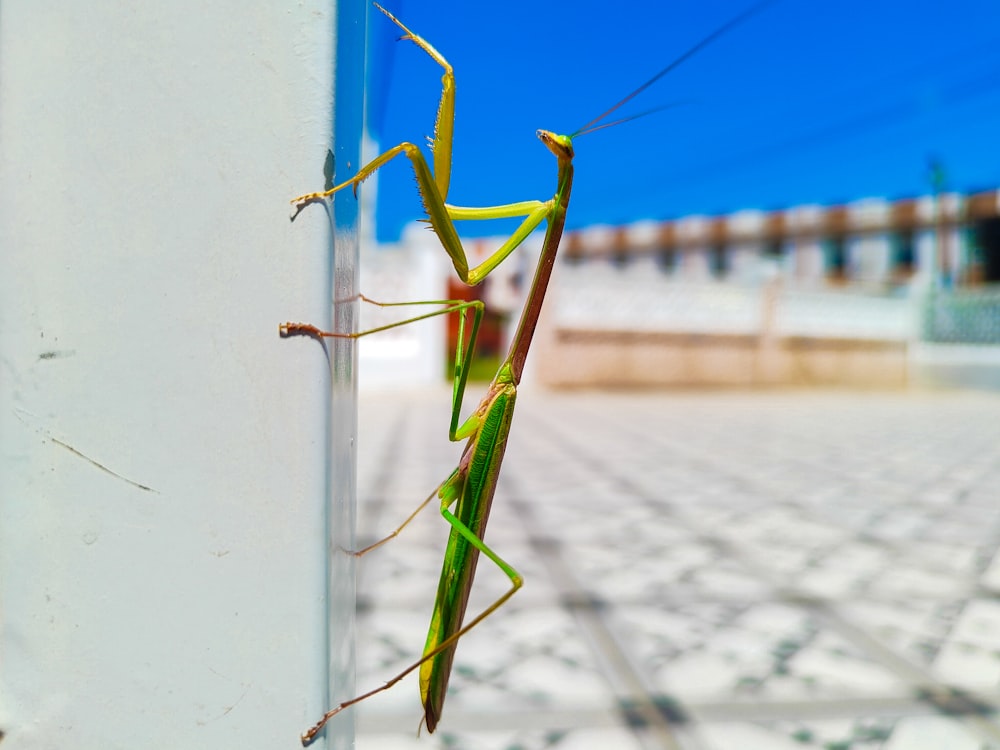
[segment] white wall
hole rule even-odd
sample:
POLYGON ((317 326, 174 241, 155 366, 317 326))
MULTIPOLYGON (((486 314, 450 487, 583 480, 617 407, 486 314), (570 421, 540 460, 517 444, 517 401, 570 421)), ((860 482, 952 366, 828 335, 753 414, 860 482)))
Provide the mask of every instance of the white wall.
MULTIPOLYGON (((331 468, 331 452, 352 438, 352 346, 334 352, 347 400, 335 401, 342 422, 331 432, 331 376, 323 346, 307 338, 281 340, 276 326, 291 317, 328 325, 331 318, 331 226, 321 205, 288 222, 289 197, 322 186, 324 157, 331 141, 335 9, 332 0, 279 3, 45 3, 11 0, 0 7, 0 689, 0 722, 5 748, 290 748, 327 705, 327 533, 347 540, 350 507, 329 504, 333 494, 346 503, 353 488, 349 454, 340 457, 342 472, 331 468)), ((349 235, 337 242, 339 295, 353 283, 349 235)), ((339 132, 338 163, 356 162, 357 144, 339 132)), ((363 3, 344 3, 360 20, 342 39, 364 40, 363 3)), ((339 102, 343 122, 361 118, 359 99, 339 102)), ((343 81, 360 74, 360 54, 340 67, 343 81)), ((351 619, 332 623, 335 639, 347 642, 351 619)), ((340 746, 348 746, 350 720, 337 724, 340 746)), ((349 652, 335 643, 334 656, 349 671, 349 652)), ((349 599, 353 578, 334 582, 349 599)))

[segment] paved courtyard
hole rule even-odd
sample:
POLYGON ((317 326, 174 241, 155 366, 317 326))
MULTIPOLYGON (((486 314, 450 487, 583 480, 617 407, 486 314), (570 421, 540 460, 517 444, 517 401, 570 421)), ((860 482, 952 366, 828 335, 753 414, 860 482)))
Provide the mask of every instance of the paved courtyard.
MULTIPOLYGON (((435 735, 415 737, 421 714, 415 675, 358 707, 358 747, 362 750, 457 748, 465 750, 531 750, 544 748, 730 750, 1000 750, 1000 406, 996 393, 859 393, 843 391, 618 393, 532 391, 522 393, 486 541, 527 581, 515 598, 461 642, 441 725, 435 735)), ((362 395, 358 540, 363 544, 390 531, 453 469, 461 448, 446 441, 450 393, 444 390, 362 395)), ((423 647, 447 529, 445 522, 430 508, 394 541, 364 557, 359 566, 358 689, 374 688, 411 662, 423 647)), ((506 577, 483 557, 470 610, 480 610, 509 587, 506 577)))

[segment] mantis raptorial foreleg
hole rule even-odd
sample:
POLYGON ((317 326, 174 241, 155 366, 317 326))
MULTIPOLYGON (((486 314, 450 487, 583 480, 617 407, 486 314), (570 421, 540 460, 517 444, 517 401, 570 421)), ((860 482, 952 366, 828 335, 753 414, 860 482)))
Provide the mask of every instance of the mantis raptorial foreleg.
POLYGON ((424 39, 411 31, 388 11, 376 3, 376 7, 405 32, 401 39, 413 41, 444 69, 442 88, 431 146, 434 166, 433 174, 420 148, 412 143, 404 142, 388 150, 360 169, 354 177, 325 191, 305 194, 290 201, 299 210, 310 202, 322 200, 350 186, 356 191, 359 185, 377 170, 400 154, 404 154, 411 162, 424 208, 430 223, 452 261, 459 278, 468 285, 477 285, 529 236, 553 211, 554 199, 547 201, 532 200, 487 207, 462 207, 446 204, 451 173, 455 104, 455 83, 453 69, 444 57, 424 39), (457 220, 482 220, 521 217, 525 219, 509 238, 481 264, 470 269, 467 255, 453 223, 457 220))

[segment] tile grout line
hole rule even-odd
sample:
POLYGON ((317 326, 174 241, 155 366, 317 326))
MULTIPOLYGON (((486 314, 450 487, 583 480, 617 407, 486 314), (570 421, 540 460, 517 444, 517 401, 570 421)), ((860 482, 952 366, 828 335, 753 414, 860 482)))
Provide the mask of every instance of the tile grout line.
MULTIPOLYGON (((924 670, 867 635, 863 630, 833 611, 829 602, 790 589, 777 580, 772 572, 758 564, 755 556, 742 549, 740 545, 705 531, 692 524, 690 518, 677 518, 676 521, 741 562, 776 593, 778 599, 799 609, 820 617, 849 642, 871 656, 885 668, 914 690, 914 698, 938 714, 964 717, 980 737, 989 741, 1000 740, 1000 726, 983 717, 997 714, 997 705, 986 700, 972 697, 968 692, 950 686, 936 679, 924 670)), ((588 465, 607 477, 611 477, 617 487, 661 511, 664 505, 647 496, 643 489, 632 482, 628 474, 620 474, 599 455, 590 452, 570 435, 565 433, 560 436, 560 443, 571 446, 575 455, 584 456, 588 465)), ((551 434, 557 432, 550 424, 545 430, 551 434)))

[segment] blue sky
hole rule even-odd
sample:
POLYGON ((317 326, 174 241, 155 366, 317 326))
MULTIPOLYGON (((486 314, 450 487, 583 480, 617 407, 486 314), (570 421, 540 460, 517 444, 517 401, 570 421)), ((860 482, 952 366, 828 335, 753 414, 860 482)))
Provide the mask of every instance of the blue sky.
MULTIPOLYGON (((666 104, 678 105, 648 117, 581 137, 576 141, 576 178, 567 224, 570 230, 592 225, 817 203, 826 204, 874 196, 899 197, 929 193, 928 160, 935 157, 944 165, 948 189, 967 191, 1000 186, 1000 4, 995 0, 841 0, 837 2, 778 0, 667 75, 621 110, 622 116, 666 104)), ((552 197, 555 185, 555 160, 534 136, 538 127, 570 134, 638 86, 695 43, 753 3, 733 0, 528 1, 384 0, 388 8, 450 60, 457 79, 457 112, 450 203, 473 206, 552 197)), ((440 69, 415 45, 399 41, 397 28, 373 8, 369 18, 370 122, 384 149, 405 139, 421 145, 432 132, 440 86, 440 69)), ((377 230, 379 241, 395 241, 404 225, 422 216, 409 162, 402 157, 382 170, 378 187, 377 230)), ((463 237, 509 233, 509 223, 462 222, 463 237)))

